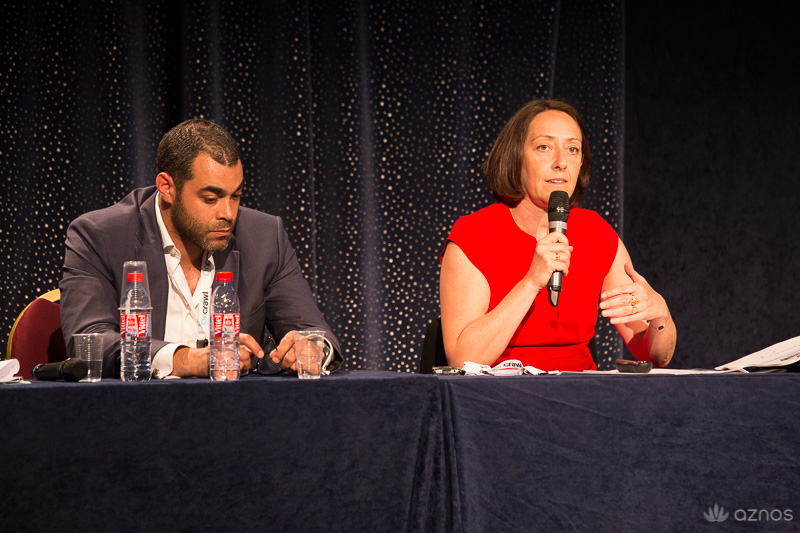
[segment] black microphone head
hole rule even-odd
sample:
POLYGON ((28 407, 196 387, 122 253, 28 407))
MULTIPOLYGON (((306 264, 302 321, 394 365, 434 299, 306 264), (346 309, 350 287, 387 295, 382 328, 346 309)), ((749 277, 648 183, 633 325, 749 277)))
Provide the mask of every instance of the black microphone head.
POLYGON ((77 382, 87 376, 89 370, 88 365, 84 360, 77 358, 69 358, 60 363, 59 370, 60 377, 67 381, 72 381, 77 382))
POLYGON ((548 205, 548 221, 567 222, 569 215, 569 209, 570 199, 568 194, 564 191, 555 191, 550 194, 548 205))

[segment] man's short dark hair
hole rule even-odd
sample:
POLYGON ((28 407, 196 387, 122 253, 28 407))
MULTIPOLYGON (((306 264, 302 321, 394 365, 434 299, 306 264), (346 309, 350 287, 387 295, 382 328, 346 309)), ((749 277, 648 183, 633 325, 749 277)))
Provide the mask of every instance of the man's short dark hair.
POLYGON ((582 119, 575 108, 564 102, 557 100, 533 100, 519 109, 503 128, 482 168, 495 198, 501 203, 514 207, 525 197, 525 189, 521 177, 522 158, 530 124, 535 116, 545 111, 552 110, 564 112, 574 120, 580 129, 582 137, 582 164, 575 189, 571 198, 570 205, 574 207, 579 205, 589 184, 589 177, 592 169, 590 149, 582 119))
POLYGON ((205 119, 196 118, 182 122, 168 131, 162 139, 159 145, 157 155, 157 168, 159 173, 167 173, 172 177, 178 193, 182 190, 183 184, 192 178, 192 166, 195 160, 201 152, 205 152, 217 163, 230 167, 238 163, 240 158, 237 143, 225 129, 213 122, 205 119))

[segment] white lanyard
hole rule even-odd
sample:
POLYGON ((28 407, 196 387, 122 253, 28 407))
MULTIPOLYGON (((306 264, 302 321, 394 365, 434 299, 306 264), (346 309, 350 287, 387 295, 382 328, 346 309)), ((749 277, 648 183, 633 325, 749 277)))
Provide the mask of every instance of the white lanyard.
MULTIPOLYGON (((207 341, 210 337, 210 319, 211 295, 213 282, 215 271, 215 267, 212 257, 207 251, 203 269, 194 294, 195 306, 199 308, 199 315, 196 320, 198 328, 197 335, 198 341, 207 341)), ((198 342, 197 346, 204 345, 204 342, 198 342)))

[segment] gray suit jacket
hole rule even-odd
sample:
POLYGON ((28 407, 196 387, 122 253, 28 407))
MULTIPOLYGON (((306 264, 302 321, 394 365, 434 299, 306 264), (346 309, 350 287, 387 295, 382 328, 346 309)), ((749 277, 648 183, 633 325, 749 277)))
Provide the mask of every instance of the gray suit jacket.
MULTIPOLYGON (((67 231, 65 259, 61 284, 61 321, 68 352, 73 353, 72 333, 100 332, 104 335, 103 377, 118 377, 120 366, 119 302, 125 285, 122 279, 123 263, 128 260, 143 260, 147 262, 152 307, 152 354, 163 347, 169 284, 162 243, 156 220, 155 186, 135 190, 113 206, 85 214, 71 223, 67 231)), ((335 371, 342 363, 340 346, 321 314, 305 279, 280 217, 241 207, 236 227, 227 249, 214 253, 216 271, 233 271, 234 285, 240 301, 241 331, 251 335, 264 347, 268 330, 278 342, 289 331, 297 329, 323 329, 334 347, 335 359, 329 368, 335 371)))

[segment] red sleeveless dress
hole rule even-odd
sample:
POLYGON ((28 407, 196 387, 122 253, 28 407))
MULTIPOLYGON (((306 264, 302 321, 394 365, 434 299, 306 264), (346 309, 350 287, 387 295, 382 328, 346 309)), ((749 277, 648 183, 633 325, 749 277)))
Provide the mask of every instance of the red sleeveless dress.
MULTIPOLYGON (((598 304, 603 282, 615 258, 618 246, 618 236, 611 226, 594 211, 574 207, 570 212, 566 234, 573 249, 568 276, 564 276, 558 307, 552 307, 549 302, 547 288, 542 289, 511 339, 507 348, 494 364, 510 359, 518 359, 524 364, 547 370, 578 371, 596 368, 587 345, 594 335, 598 312, 598 304)), ((528 271, 538 240, 519 229, 507 205, 496 203, 456 221, 447 240, 456 243, 489 283, 491 293, 488 312, 495 308, 528 271)))

